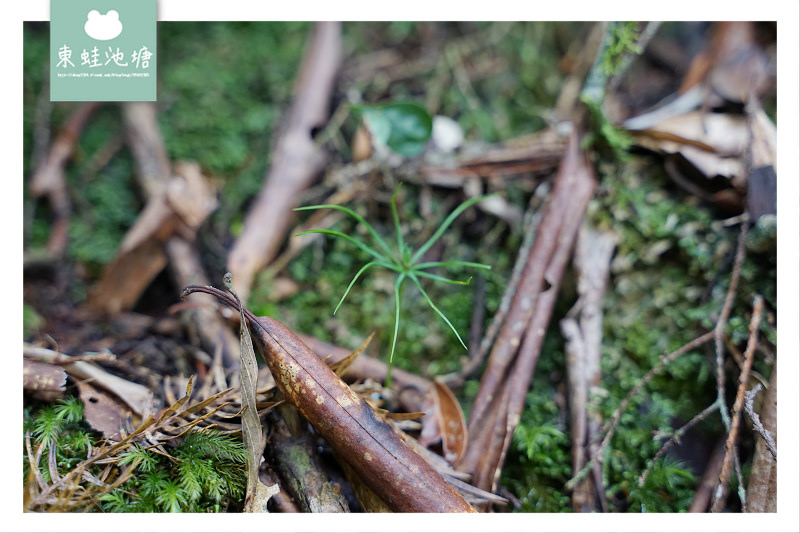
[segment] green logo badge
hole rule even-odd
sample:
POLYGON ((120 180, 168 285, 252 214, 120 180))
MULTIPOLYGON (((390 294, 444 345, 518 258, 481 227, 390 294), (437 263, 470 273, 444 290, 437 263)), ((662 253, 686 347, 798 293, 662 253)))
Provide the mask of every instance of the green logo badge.
POLYGON ((51 101, 156 101, 156 0, 51 0, 50 51, 51 101))

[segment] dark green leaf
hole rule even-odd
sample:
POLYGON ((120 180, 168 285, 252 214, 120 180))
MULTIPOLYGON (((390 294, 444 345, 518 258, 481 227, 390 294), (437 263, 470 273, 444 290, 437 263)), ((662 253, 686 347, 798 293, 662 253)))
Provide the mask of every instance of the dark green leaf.
POLYGON ((398 102, 394 103, 371 106, 363 106, 359 108, 366 124, 373 135, 376 142, 386 146, 398 154, 408 157, 418 156, 423 150, 431 135, 432 129, 432 118, 422 106, 411 102, 398 102))

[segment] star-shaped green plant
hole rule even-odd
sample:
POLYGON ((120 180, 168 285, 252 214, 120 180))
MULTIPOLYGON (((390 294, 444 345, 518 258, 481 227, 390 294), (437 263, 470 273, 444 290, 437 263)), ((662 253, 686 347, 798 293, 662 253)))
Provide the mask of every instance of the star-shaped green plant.
POLYGON ((421 284, 420 278, 427 278, 437 281, 459 285, 468 285, 472 277, 463 281, 447 278, 427 271, 439 267, 470 267, 490 270, 490 265, 464 261, 420 262, 423 256, 444 233, 457 217, 468 208, 486 197, 484 196, 468 199, 451 212, 428 240, 415 252, 405 243, 401 230, 395 199, 400 189, 399 185, 390 201, 394 225, 396 230, 397 250, 392 250, 388 244, 362 216, 347 207, 336 205, 316 205, 296 208, 297 211, 324 209, 333 209, 343 212, 352 217, 364 226, 377 244, 378 250, 351 236, 336 230, 314 229, 303 232, 297 235, 316 233, 339 237, 353 244, 374 258, 359 269, 350 283, 335 309, 335 314, 360 276, 372 267, 383 267, 396 273, 397 277, 394 285, 395 307, 394 327, 389 362, 392 363, 398 335, 402 289, 405 280, 411 280, 418 289, 434 312, 446 323, 456 336, 463 347, 467 348, 459 333, 447 317, 433 302, 421 284))

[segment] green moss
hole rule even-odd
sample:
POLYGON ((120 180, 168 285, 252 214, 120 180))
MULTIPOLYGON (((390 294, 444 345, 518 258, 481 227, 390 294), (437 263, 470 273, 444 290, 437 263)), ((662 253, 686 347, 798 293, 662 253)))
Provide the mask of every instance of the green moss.
MULTIPOLYGON (((211 430, 188 432, 177 446, 169 450, 170 458, 137 444, 120 455, 118 463, 122 466, 138 463, 133 476, 117 489, 103 496, 96 502, 97 510, 108 512, 219 512, 231 507, 238 507, 244 495, 245 481, 245 452, 240 439, 211 430)), ((61 477, 87 458, 89 450, 102 444, 83 418, 83 404, 76 396, 52 404, 24 409, 24 427, 32 436, 34 454, 39 445, 44 447, 38 470, 47 483, 52 481, 47 457, 49 449, 54 449, 57 469, 61 477)), ((29 464, 27 454, 23 453, 24 479, 28 478, 29 464)), ((97 476, 105 465, 91 466, 91 474, 97 476)))

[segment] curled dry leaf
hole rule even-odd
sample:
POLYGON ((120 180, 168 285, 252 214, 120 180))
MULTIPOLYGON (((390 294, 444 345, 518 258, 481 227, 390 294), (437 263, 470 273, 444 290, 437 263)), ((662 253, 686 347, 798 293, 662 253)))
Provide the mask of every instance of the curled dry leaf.
POLYGON ((431 409, 427 412, 422 422, 423 428, 419 439, 421 444, 428 446, 441 441, 445 459, 452 464, 461 459, 466 448, 467 440, 467 429, 463 413, 459 403, 449 388, 443 383, 435 379, 428 393, 431 409))
MULTIPOLYGON (((473 508, 440 474, 398 437, 391 426, 379 419, 370 407, 288 328, 276 320, 266 317, 256 318, 250 311, 244 310, 256 343, 274 376, 278 387, 286 398, 325 438, 335 452, 355 470, 369 487, 393 510, 399 512, 474 512, 473 508)), ((190 286, 184 290, 184 296, 198 291, 211 294, 235 309, 241 308, 232 297, 212 287, 190 286)))

